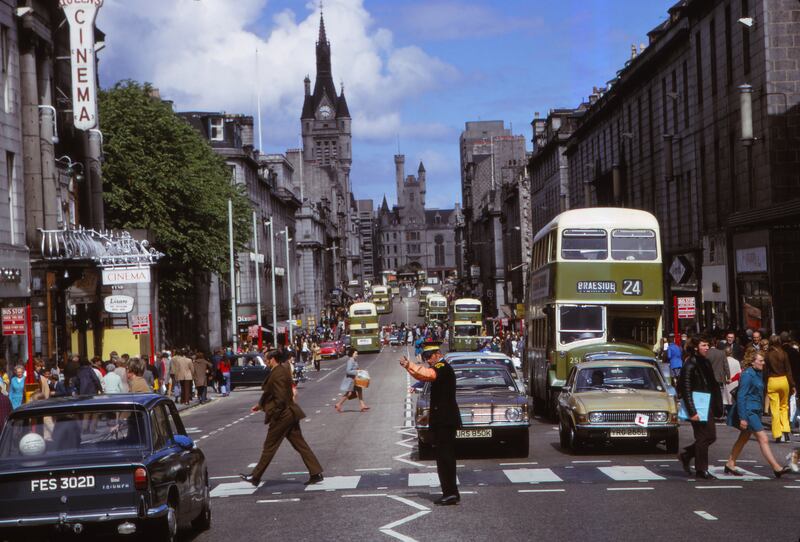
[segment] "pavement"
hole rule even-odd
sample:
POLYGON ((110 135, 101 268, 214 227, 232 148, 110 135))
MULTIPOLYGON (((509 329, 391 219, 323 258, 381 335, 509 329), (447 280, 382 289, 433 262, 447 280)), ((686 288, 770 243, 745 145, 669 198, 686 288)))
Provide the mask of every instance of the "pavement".
MULTIPOLYGON (((324 362, 320 372, 311 371, 309 381, 299 386, 298 401, 308 416, 300 423, 305 437, 325 468, 325 482, 314 486, 302 486, 308 475, 297 453, 287 444, 282 445, 257 489, 238 480, 238 472, 249 472, 258 458, 266 431, 262 414, 248 411, 260 396, 257 388, 247 388, 181 412, 186 428, 206 455, 212 486, 213 527, 205 533, 188 533, 183 539, 200 541, 261 540, 399 540, 403 541, 494 540, 671 540, 691 537, 705 541, 730 539, 731 534, 756 540, 797 540, 800 534, 797 506, 800 482, 795 474, 774 480, 754 441, 746 447, 739 464, 748 475, 740 478, 724 477, 720 469, 738 432, 720 424, 717 443, 710 449, 714 471, 722 477, 714 482, 686 477, 675 457, 661 448, 640 449, 634 446, 596 447, 576 455, 559 449, 557 428, 550 421, 534 418, 530 432, 531 450, 528 457, 517 457, 502 449, 480 446, 459 453, 458 475, 462 500, 458 506, 440 508, 431 503, 440 495, 434 461, 419 459, 413 422, 414 395, 409 394, 407 375, 396 362, 407 350, 393 345, 374 355, 360 355, 359 364, 371 373, 371 384, 364 393, 371 410, 359 413, 357 400, 347 402, 344 414, 334 411, 346 358, 324 362)), ((417 322, 415 300, 395 301, 393 314, 382 317, 383 322, 417 322)), ((790 453, 793 445, 772 445, 778 458, 790 453)), ((691 443, 691 427, 681 426, 681 443, 691 443)))

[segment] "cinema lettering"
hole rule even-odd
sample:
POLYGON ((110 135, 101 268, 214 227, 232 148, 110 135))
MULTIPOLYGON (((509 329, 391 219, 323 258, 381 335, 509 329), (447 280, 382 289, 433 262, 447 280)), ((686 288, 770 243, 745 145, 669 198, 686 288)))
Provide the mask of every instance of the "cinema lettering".
POLYGON ((72 99, 74 126, 79 129, 86 130, 96 128, 97 124, 96 77, 95 70, 96 66, 95 57, 94 24, 98 10, 103 5, 103 0, 59 0, 59 4, 64 12, 70 28, 70 52, 72 80, 72 99))
POLYGON ((149 283, 151 280, 150 268, 134 268, 130 269, 118 268, 102 269, 102 281, 103 285, 133 284, 140 283, 149 283))

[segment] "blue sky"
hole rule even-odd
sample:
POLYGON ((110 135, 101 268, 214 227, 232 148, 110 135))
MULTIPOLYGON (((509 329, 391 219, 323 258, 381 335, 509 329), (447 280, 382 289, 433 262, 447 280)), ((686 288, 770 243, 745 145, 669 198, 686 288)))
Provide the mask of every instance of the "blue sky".
MULTIPOLYGON (((334 79, 344 83, 354 124, 352 184, 357 198, 394 199, 394 155, 399 147, 406 156, 407 174, 414 173, 421 159, 427 168, 429 206, 447 207, 460 200, 458 137, 466 121, 501 119, 526 138, 530 151, 531 121, 537 110, 544 117, 550 109, 576 106, 597 86, 605 85, 629 58, 631 44, 647 43, 647 32, 665 20, 672 1, 656 0, 470 1, 452 0, 326 0, 325 17, 333 54, 334 79)), ((177 0, 165 7, 161 0, 138 0, 135 7, 123 0, 106 0, 97 23, 107 34, 107 51, 100 53, 100 76, 103 87, 125 78, 151 82, 162 90, 162 96, 175 101, 177 110, 203 109, 255 115, 257 88, 261 89, 264 152, 279 152, 297 146, 303 75, 314 77, 314 44, 318 22, 317 2, 276 0, 177 0)))

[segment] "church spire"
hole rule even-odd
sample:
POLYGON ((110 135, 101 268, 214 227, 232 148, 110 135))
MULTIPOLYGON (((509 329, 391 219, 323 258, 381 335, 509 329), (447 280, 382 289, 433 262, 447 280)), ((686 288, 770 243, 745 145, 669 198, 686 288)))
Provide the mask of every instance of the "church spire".
POLYGON ((313 107, 315 111, 318 108, 322 100, 323 95, 327 96, 331 106, 336 107, 337 95, 332 75, 331 56, 331 50, 330 43, 327 38, 323 14, 321 11, 320 18, 318 40, 316 44, 316 66, 317 70, 314 90, 313 95, 313 107))

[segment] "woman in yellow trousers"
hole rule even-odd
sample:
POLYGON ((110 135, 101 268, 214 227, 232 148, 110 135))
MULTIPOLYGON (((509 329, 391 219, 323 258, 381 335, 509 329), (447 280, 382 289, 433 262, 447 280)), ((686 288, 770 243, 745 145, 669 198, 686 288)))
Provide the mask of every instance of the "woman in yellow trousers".
POLYGON ((766 359, 767 391, 772 419, 772 435, 776 442, 791 442, 791 429, 789 422, 789 398, 795 394, 795 384, 788 358, 777 335, 771 335, 766 359))

